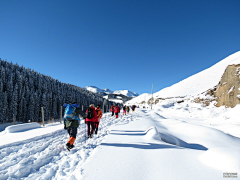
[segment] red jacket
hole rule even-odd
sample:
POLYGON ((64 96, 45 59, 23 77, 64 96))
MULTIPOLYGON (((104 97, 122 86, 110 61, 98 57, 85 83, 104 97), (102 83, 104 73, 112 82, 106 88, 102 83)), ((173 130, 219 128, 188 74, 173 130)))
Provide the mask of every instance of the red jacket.
MULTIPOLYGON (((97 112, 95 111, 94 107, 90 107, 92 110, 93 108, 93 111, 94 117, 91 119, 86 118, 85 121, 88 122, 88 121, 93 122, 98 122, 97 112)), ((87 115, 88 110, 87 108, 86 113, 87 115)))
POLYGON ((120 111, 119 106, 115 106, 114 114, 115 113, 119 113, 120 111))
POLYGON ((115 106, 113 104, 110 109, 111 112, 115 112, 114 111, 115 106))

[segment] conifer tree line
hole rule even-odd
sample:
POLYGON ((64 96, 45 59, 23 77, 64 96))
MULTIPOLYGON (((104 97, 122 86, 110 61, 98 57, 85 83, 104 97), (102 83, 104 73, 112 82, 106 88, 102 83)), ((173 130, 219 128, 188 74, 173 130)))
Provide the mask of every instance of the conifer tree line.
MULTIPOLYGON (((82 104, 85 112, 90 103, 91 104, 111 105, 113 103, 104 99, 101 95, 97 93, 93 93, 83 88, 78 87, 70 84, 63 83, 57 80, 45 75, 39 73, 35 71, 28 68, 27 69, 22 66, 5 61, 0 59, 0 123, 4 123, 13 122, 13 114, 18 122, 26 122, 29 120, 37 122, 42 120, 41 106, 44 108, 44 119, 47 120, 51 118, 59 119, 61 106, 65 103, 78 102, 80 105, 82 111, 82 104)), ((64 108, 62 112, 64 113, 64 108)))

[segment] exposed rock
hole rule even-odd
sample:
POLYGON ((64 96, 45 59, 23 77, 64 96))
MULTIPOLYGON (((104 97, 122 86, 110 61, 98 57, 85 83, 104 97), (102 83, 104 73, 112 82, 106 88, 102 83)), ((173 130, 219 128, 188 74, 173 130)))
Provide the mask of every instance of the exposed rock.
POLYGON ((139 104, 145 104, 147 102, 143 101, 139 104))
POLYGON ((212 102, 216 100, 213 98, 209 99, 211 98, 204 98, 196 97, 198 98, 194 98, 194 100, 192 102, 204 104, 205 106, 209 106, 211 102, 212 102))
POLYGON ((214 90, 208 92, 210 96, 211 95, 213 94, 216 99, 217 103, 216 106, 219 107, 224 105, 226 107, 234 107, 238 104, 240 103, 240 64, 236 65, 229 65, 226 69, 221 79, 221 80, 217 86, 214 90))
POLYGON ((185 101, 183 100, 179 101, 176 102, 178 103, 183 103, 185 101))
POLYGON ((154 98, 150 98, 147 103, 149 105, 151 105, 153 103, 154 105, 154 98))

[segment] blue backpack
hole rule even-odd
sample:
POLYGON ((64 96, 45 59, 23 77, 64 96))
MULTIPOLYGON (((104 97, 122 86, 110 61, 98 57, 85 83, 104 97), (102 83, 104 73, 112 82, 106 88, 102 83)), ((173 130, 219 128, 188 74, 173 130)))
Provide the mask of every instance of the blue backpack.
POLYGON ((69 120, 74 120, 75 119, 76 107, 75 107, 70 104, 68 104, 65 110, 64 117, 64 119, 69 120))

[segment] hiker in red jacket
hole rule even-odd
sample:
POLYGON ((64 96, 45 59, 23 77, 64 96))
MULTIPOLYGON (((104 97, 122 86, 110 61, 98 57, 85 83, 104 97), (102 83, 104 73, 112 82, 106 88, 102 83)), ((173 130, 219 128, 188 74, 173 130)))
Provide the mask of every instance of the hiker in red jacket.
POLYGON ((120 109, 118 105, 116 105, 115 108, 114 112, 116 116, 117 119, 118 117, 118 113, 120 113, 120 109))
POLYGON ((113 104, 110 109, 111 113, 112 111, 112 116, 114 116, 114 114, 115 106, 113 104))
POLYGON ((88 138, 92 138, 92 135, 95 129, 95 127, 94 123, 97 122, 98 122, 97 112, 96 111, 94 107, 94 104, 91 104, 89 108, 88 108, 86 112, 86 116, 85 123, 87 124, 88 130, 88 134, 87 132, 88 138), (91 125, 91 129, 90 131, 90 127, 91 125))
POLYGON ((100 109, 100 105, 97 105, 97 107, 95 109, 97 113, 98 120, 99 121, 95 122, 95 134, 97 134, 98 129, 100 121, 100 118, 101 120, 103 113, 102 115, 102 110, 100 109))

